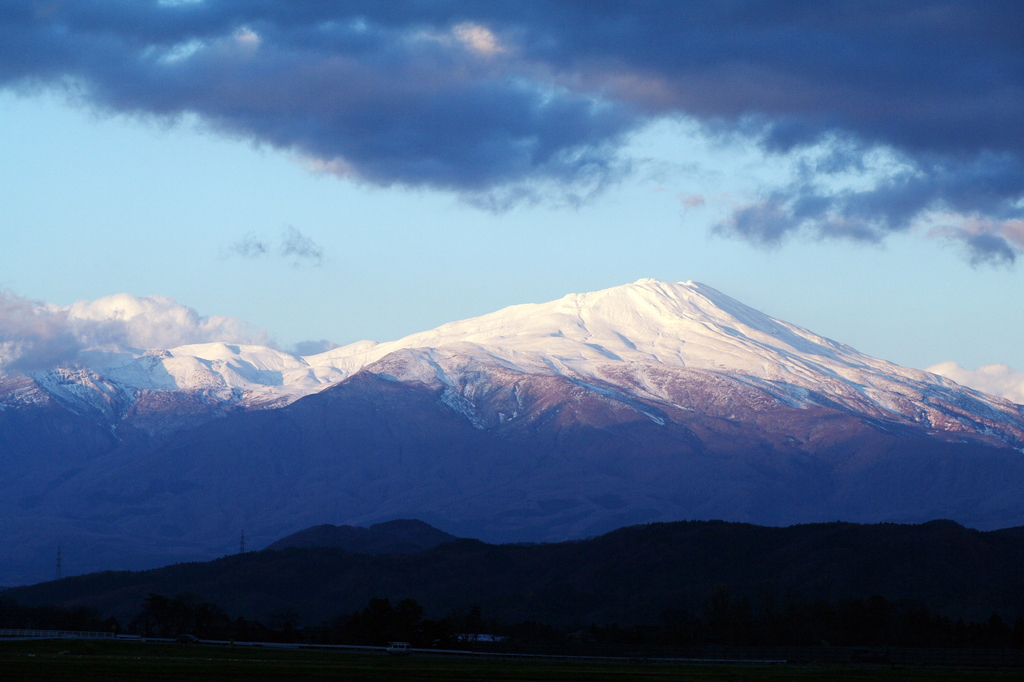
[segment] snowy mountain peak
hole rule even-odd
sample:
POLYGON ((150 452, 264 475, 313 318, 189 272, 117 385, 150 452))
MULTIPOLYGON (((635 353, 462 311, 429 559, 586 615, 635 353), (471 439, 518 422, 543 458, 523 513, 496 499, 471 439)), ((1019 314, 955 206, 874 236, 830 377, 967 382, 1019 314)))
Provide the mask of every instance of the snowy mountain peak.
MULTIPOLYGON (((596 292, 569 295, 549 303, 516 305, 481 317, 460 321, 368 349, 368 355, 378 357, 401 348, 459 348, 466 353, 484 353, 522 371, 542 371, 553 363, 567 365, 584 374, 592 374, 593 366, 611 361, 639 362, 745 372, 767 377, 780 371, 779 367, 808 357, 861 366, 870 360, 854 350, 758 312, 701 283, 667 283, 649 279, 596 292)), ((351 361, 363 355, 344 346, 317 357, 317 361, 345 357, 351 361)))
POLYGON ((474 382, 487 381, 488 366, 524 375, 559 375, 594 386, 610 386, 643 400, 678 406, 678 383, 692 380, 694 371, 715 373, 762 392, 778 403, 798 407, 824 406, 844 409, 870 417, 918 425, 944 432, 998 433, 1013 443, 1024 442, 1024 422, 1018 405, 967 389, 939 376, 880 360, 757 311, 708 286, 695 282, 667 283, 649 279, 596 292, 569 295, 547 303, 518 305, 391 342, 356 348, 345 347, 305 359, 312 364, 324 363, 345 374, 364 368, 399 380, 434 383, 468 394, 475 392, 474 382), (370 364, 395 352, 422 350, 379 365, 370 364))
MULTIPOLYGON (((942 430, 991 430, 990 421, 1009 420, 1024 439, 1020 409, 1012 403, 965 388, 936 375, 883 361, 759 312, 698 281, 671 283, 643 278, 637 282, 590 293, 571 294, 547 303, 517 305, 384 343, 362 341, 304 358, 263 346, 214 342, 145 351, 103 346, 80 354, 83 363, 122 394, 143 391, 200 391, 212 398, 251 407, 281 406, 343 380, 364 369, 399 380, 434 384, 465 393, 495 369, 519 375, 561 376, 591 386, 611 386, 638 399, 678 406, 677 386, 699 372, 712 373, 753 388, 781 404, 798 407, 823 406, 838 407, 876 418, 904 421, 942 430)), ((68 392, 73 379, 39 379, 68 392)))

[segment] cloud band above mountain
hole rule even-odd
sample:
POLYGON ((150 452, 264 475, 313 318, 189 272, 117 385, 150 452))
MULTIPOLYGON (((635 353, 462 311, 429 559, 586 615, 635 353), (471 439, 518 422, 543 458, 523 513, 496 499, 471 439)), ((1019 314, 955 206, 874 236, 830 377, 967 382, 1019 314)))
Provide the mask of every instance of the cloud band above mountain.
POLYGON ((830 150, 794 180, 771 189, 758 201, 737 208, 718 230, 770 245, 795 232, 875 241, 925 222, 933 233, 961 241, 973 262, 1012 262, 1024 245, 1024 141, 1018 130, 1024 103, 1024 5, 1013 2, 930 1, 847 3, 712 2, 690 5, 662 2, 561 3, 369 2, 326 3, 240 0, 45 3, 22 0, 0 6, 0 87, 66 87, 75 97, 102 109, 171 118, 192 112, 215 130, 293 152, 320 170, 375 184, 445 189, 491 205, 554 188, 568 194, 598 188, 630 167, 620 154, 629 134, 660 118, 686 117, 702 122, 706 134, 730 134, 758 144, 769 154, 788 154, 821 145, 830 150), (835 187, 836 178, 865 173, 864 158, 881 149, 890 161, 870 171, 861 185, 835 187))

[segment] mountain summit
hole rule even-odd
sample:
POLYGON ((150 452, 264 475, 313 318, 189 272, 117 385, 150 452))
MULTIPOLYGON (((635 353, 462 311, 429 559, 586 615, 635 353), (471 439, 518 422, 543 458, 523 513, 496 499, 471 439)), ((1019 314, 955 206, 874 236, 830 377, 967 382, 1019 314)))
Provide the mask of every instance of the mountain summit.
POLYGON ((229 552, 242 527, 254 547, 317 524, 367 525, 394 518, 420 518, 450 533, 493 541, 556 540, 593 535, 632 523, 715 517, 773 525, 826 520, 918 522, 943 517, 985 529, 1024 524, 1024 408, 923 371, 902 368, 758 312, 701 283, 640 282, 538 304, 518 305, 383 344, 365 341, 303 358, 260 346, 213 343, 165 349, 95 348, 82 354, 83 364, 0 379, 0 534, 14 551, 7 583, 44 572, 46 548, 63 538, 64 555, 88 556, 88 569, 138 567, 229 552))
MULTIPOLYGON (((677 382, 699 370, 735 380, 785 405, 839 407, 877 418, 917 424, 938 433, 996 437, 1016 446, 1024 442, 1024 423, 1020 407, 927 372, 905 368, 869 356, 791 324, 771 318, 703 284, 692 282, 671 284, 645 278, 635 283, 588 294, 572 294, 551 303, 520 305, 374 347, 370 357, 382 357, 400 350, 427 349, 418 351, 444 385, 459 385, 458 371, 448 372, 447 365, 490 365, 525 374, 552 374, 616 387, 637 397, 680 407, 695 407, 673 390, 677 382)), ((395 378, 427 380, 420 366, 400 372, 395 378)), ((326 353, 326 357, 354 357, 342 348, 326 353)))
POLYGON ((953 434, 995 437, 1017 447, 1024 442, 1024 420, 1019 406, 961 386, 946 378, 879 360, 794 325, 771 318, 700 282, 670 283, 645 279, 593 293, 571 294, 549 303, 517 305, 386 343, 363 341, 304 358, 261 346, 213 343, 140 351, 97 349, 83 353, 84 367, 33 373, 41 388, 70 405, 90 401, 92 410, 128 412, 137 399, 154 400, 154 395, 183 392, 200 396, 209 407, 278 408, 346 379, 364 369, 403 380, 435 382, 453 387, 466 381, 464 367, 492 367, 522 374, 559 376, 620 386, 628 374, 628 392, 639 398, 678 404, 665 379, 681 369, 706 371, 733 378, 786 404, 837 406, 882 419, 894 419, 953 434))

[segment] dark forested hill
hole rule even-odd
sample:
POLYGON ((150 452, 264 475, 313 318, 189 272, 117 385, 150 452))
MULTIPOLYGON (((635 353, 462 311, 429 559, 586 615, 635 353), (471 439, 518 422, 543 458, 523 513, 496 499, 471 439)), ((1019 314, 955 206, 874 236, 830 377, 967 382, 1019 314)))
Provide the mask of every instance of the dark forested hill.
POLYGON ((698 612, 715 591, 749 598, 755 608, 771 608, 791 599, 838 601, 879 595, 890 601, 913 600, 946 617, 985 620, 995 610, 1011 621, 1024 613, 1024 539, 1006 533, 975 531, 945 520, 916 525, 832 523, 774 527, 712 521, 661 523, 624 528, 593 539, 531 546, 487 544, 476 540, 456 540, 416 554, 369 555, 328 547, 296 547, 234 555, 204 563, 179 564, 149 571, 96 573, 10 590, 5 594, 25 605, 90 606, 102 615, 130 619, 149 592, 168 595, 190 593, 233 614, 255 619, 283 609, 299 613, 302 623, 316 624, 359 609, 371 598, 415 599, 433 616, 479 604, 484 613, 507 622, 535 620, 557 624, 588 623, 655 624, 668 613, 698 612))
POLYGON ((271 543, 266 549, 279 550, 291 547, 337 547, 348 551, 369 554, 408 554, 429 549, 458 538, 421 521, 412 519, 400 519, 363 527, 357 526, 324 524, 308 528, 271 543))

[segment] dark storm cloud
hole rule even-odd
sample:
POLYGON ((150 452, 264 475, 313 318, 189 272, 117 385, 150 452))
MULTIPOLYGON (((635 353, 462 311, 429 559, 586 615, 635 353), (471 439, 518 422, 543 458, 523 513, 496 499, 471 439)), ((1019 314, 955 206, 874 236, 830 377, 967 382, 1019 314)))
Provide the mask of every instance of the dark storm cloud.
POLYGON ((400 184, 479 192, 528 178, 545 177, 569 183, 612 165, 610 144, 636 123, 626 106, 523 78, 504 58, 473 43, 473 28, 409 17, 400 21, 404 6, 293 2, 110 3, 85 1, 63 4, 20 2, 0 8, 0 80, 9 84, 71 84, 86 101, 117 111, 173 116, 193 111, 215 128, 313 158, 324 168, 380 185, 400 184))
POLYGON ((987 232, 979 233, 973 230, 946 230, 945 236, 965 240, 974 263, 1012 263, 1021 244, 1019 229, 1007 229, 1007 235, 996 234, 1001 220, 1010 228, 1024 215, 1019 200, 1024 183, 1024 165, 1010 154, 996 156, 982 152, 969 161, 951 160, 947 157, 921 156, 913 167, 891 174, 868 190, 831 192, 823 190, 813 179, 825 173, 816 168, 805 169, 799 181, 776 191, 758 203, 735 210, 728 220, 717 227, 718 232, 731 233, 764 245, 775 246, 789 233, 801 229, 810 230, 819 237, 840 236, 866 241, 880 241, 888 233, 906 229, 915 217, 930 209, 941 209, 967 216, 984 216, 988 218, 987 232))
MULTIPOLYGON (((500 206, 530 194, 539 181, 565 188, 600 185, 624 169, 616 155, 627 134, 662 116, 689 116, 703 122, 708 133, 747 136, 770 152, 784 154, 838 139, 838 153, 816 170, 820 176, 856 168, 864 152, 884 145, 907 166, 870 189, 831 194, 812 181, 800 181, 738 211, 719 228, 772 244, 794 231, 877 240, 930 211, 950 211, 1002 221, 1022 218, 1024 137, 1019 131, 1024 106, 1024 3, 1016 2, 672 2, 305 2, 294 0, 231 0, 175 3, 78 1, 74 2, 7 2, 0 9, 0 82, 17 87, 62 85, 84 101, 116 111, 171 117, 192 111, 217 130, 299 153, 321 169, 379 185, 399 184, 452 190, 485 205, 500 206)), ((1015 253, 1020 241, 992 230, 1015 253)))

